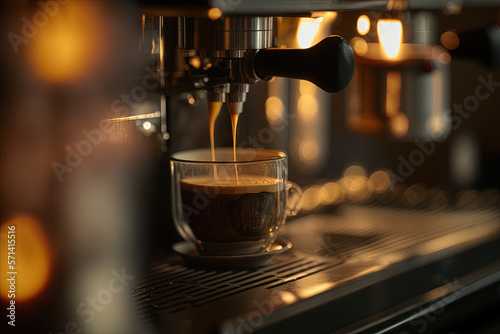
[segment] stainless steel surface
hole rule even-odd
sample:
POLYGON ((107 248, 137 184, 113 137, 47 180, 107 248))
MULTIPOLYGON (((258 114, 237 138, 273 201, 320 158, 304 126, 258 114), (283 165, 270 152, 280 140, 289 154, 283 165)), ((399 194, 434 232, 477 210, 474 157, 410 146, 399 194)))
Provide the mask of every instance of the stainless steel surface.
POLYGON ((219 8, 224 14, 267 15, 289 15, 306 14, 312 11, 332 11, 377 10, 382 11, 387 10, 402 11, 408 9, 442 9, 450 13, 455 14, 463 8, 486 7, 491 7, 498 6, 498 0, 462 0, 458 1, 442 0, 317 0, 313 1, 295 0, 214 0, 200 1, 193 3, 188 3, 180 0, 176 1, 154 0, 141 0, 142 10, 150 15, 173 16, 180 16, 190 12, 190 16, 206 17, 206 10, 212 7, 219 8))
POLYGON ((194 18, 182 17, 178 19, 178 46, 184 50, 194 50, 203 59, 208 58, 215 72, 211 78, 209 74, 207 85, 210 92, 208 97, 209 101, 245 102, 249 87, 248 82, 254 82, 259 80, 247 80, 243 66, 245 53, 249 50, 259 50, 271 47, 273 40, 273 17, 243 16, 228 16, 223 18, 215 20, 203 18, 194 18), (221 80, 227 91, 226 97, 220 96, 221 80))
MULTIPOLYGON (((230 333, 265 330, 278 322, 286 321, 324 304, 350 295, 354 296, 356 311, 346 304, 344 312, 332 308, 330 312, 342 313, 351 312, 349 318, 353 319, 354 314, 362 318, 404 302, 412 297, 440 286, 446 280, 451 281, 480 268, 487 258, 473 262, 451 262, 444 266, 434 264, 483 244, 497 240, 500 236, 500 213, 496 210, 462 210, 441 212, 346 206, 336 215, 312 215, 290 222, 281 234, 294 244, 292 250, 278 256, 269 266, 255 270, 219 270, 212 268, 196 268, 188 266, 177 258, 172 257, 153 266, 148 277, 133 291, 151 321, 154 313, 160 318, 161 326, 177 333, 195 333, 211 331, 230 333), (407 275, 414 271, 413 280, 405 287, 394 285, 388 290, 380 291, 382 299, 377 299, 377 290, 372 291, 371 299, 362 301, 368 305, 379 304, 370 310, 360 306, 355 292, 385 281, 388 285, 401 275, 407 275), (424 268, 428 265, 435 266, 426 275, 418 274, 418 268, 424 268)), ((341 327, 348 325, 348 318, 323 319, 310 328, 311 332, 335 323, 341 327)), ((490 255, 498 258, 499 252, 490 255)), ((498 242, 495 247, 500 251, 498 242)))
POLYGON ((288 1, 284 0, 275 1, 259 0, 254 1, 250 0, 210 0, 209 5, 221 8, 223 12, 239 14, 250 13, 276 13, 280 14, 307 13, 311 11, 344 10, 364 10, 362 9, 382 10, 393 7, 395 4, 404 6, 407 1, 395 0, 397 1, 381 0, 362 0, 358 1, 342 0, 320 0, 314 1, 292 0, 288 1))
POLYGON ((353 80, 347 91, 347 117, 348 127, 353 131, 364 134, 385 136, 407 140, 415 139, 440 141, 444 140, 451 130, 451 116, 449 56, 442 48, 438 47, 408 44, 402 44, 400 54, 393 60, 387 60, 377 55, 376 45, 368 44, 368 53, 364 55, 357 55, 357 65, 353 80), (444 62, 441 57, 449 57, 444 62))
POLYGON ((183 49, 199 50, 201 57, 214 58, 242 58, 246 50, 259 49, 264 49, 272 46, 273 17, 229 16, 223 19, 215 20, 196 18, 189 18, 185 17, 179 18, 178 24, 179 38, 179 47, 183 49))
POLYGON ((355 1, 345 0, 318 0, 314 1, 294 0, 280 0, 276 1, 260 0, 213 0, 189 2, 181 0, 172 1, 158 0, 141 0, 141 9, 149 15, 162 16, 182 16, 188 14, 192 17, 206 17, 208 8, 218 7, 225 14, 242 14, 289 15, 306 14, 312 11, 325 11, 329 10, 333 11, 342 10, 384 10, 396 7, 404 9, 406 5, 407 1, 395 0, 396 1, 382 0, 359 0, 355 1))
POLYGON ((409 12, 407 16, 409 17, 410 24, 409 29, 410 33, 410 37, 409 42, 417 44, 430 45, 439 45, 439 23, 436 17, 433 12, 427 11, 416 11, 412 12, 409 12))

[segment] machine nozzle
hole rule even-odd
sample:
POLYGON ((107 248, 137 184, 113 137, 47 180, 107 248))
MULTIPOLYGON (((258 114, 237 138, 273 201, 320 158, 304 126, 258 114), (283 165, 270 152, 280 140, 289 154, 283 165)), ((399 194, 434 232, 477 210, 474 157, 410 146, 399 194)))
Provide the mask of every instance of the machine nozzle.
POLYGON ((233 114, 240 114, 243 112, 243 108, 244 102, 228 102, 228 108, 230 113, 233 114))
POLYGON ((224 103, 226 100, 226 94, 229 90, 229 84, 225 84, 223 85, 215 86, 208 90, 208 94, 207 97, 209 102, 220 102, 224 103))

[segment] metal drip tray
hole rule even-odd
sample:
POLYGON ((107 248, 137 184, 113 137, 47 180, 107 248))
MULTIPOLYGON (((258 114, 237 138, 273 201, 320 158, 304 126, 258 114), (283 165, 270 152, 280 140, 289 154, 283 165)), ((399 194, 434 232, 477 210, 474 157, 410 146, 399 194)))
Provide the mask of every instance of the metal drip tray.
POLYGON ((293 243, 292 250, 279 255, 268 266, 252 270, 219 270, 211 268, 191 267, 178 257, 172 256, 162 262, 153 264, 147 276, 132 292, 141 307, 144 320, 155 323, 166 332, 181 333, 244 333, 288 330, 295 333, 301 322, 315 321, 317 332, 342 331, 343 327, 353 331, 356 323, 361 325, 368 318, 394 307, 415 297, 466 276, 500 260, 500 213, 492 210, 432 212, 384 208, 345 206, 336 215, 311 215, 289 222, 281 234, 293 243))

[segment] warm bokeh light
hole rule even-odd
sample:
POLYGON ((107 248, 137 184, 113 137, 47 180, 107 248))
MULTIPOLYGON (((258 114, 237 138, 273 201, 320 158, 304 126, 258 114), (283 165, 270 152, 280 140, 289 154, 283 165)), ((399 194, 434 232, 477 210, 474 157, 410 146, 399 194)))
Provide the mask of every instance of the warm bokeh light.
POLYGON ((319 18, 302 18, 299 24, 297 32, 297 39, 298 43, 301 48, 307 48, 311 46, 314 39, 319 30, 320 24, 323 20, 321 17, 319 18))
POLYGON ((65 82, 79 79, 93 67, 99 58, 103 56, 105 49, 103 41, 104 18, 92 2, 80 1, 73 1, 59 7, 58 14, 50 18, 44 26, 40 27, 38 33, 28 44, 29 52, 29 62, 35 72, 45 80, 53 82, 65 82))
POLYGON ((407 188, 403 194, 403 198, 402 200, 405 205, 408 205, 413 206, 422 204, 426 198, 427 195, 427 191, 422 185, 416 184, 407 188))
POLYGON ((344 185, 345 185, 346 189, 349 193, 355 193, 363 190, 366 186, 367 182, 367 178, 362 176, 356 175, 347 175, 349 176, 345 176, 342 180, 344 185))
POLYGON ((209 9, 208 8, 207 15, 209 19, 214 21, 219 19, 222 15, 222 11, 218 8, 214 7, 209 9))
POLYGON ((400 111, 401 82, 401 72, 397 71, 392 71, 387 73, 386 80, 386 114, 389 118, 397 115, 400 111))
POLYGON ((331 205, 336 204, 342 201, 343 197, 343 193, 341 188, 337 182, 329 182, 322 186, 321 191, 321 203, 325 205, 331 205))
POLYGON ((361 166, 354 164, 349 166, 344 170, 343 175, 344 177, 349 176, 361 176, 366 178, 367 176, 367 174, 364 168, 361 166))
POLYGON ((357 30, 360 35, 365 35, 369 32, 370 28, 370 20, 368 16, 366 15, 360 15, 357 21, 357 30))
POLYGON ((312 12, 311 15, 314 18, 321 18, 330 23, 331 23, 336 20, 337 16, 338 18, 338 13, 334 11, 314 11, 316 12, 312 12))
POLYGON ((270 124, 275 126, 279 125, 283 121, 284 115, 284 106, 282 101, 279 97, 273 96, 271 96, 266 100, 265 105, 265 114, 266 118, 269 123, 270 124))
POLYGON ((455 31, 446 31, 441 35, 440 39, 441 43, 446 49, 451 50, 455 50, 460 45, 460 41, 459 37, 456 33, 455 31))
POLYGON ((367 174, 364 168, 358 165, 351 165, 344 171, 343 176, 341 180, 341 184, 349 199, 354 202, 360 202, 369 199, 372 194, 369 188, 367 174))
POLYGON ((143 127, 145 130, 149 130, 153 127, 152 126, 151 122, 147 121, 143 123, 143 127))
POLYGON ((298 297, 293 294, 292 292, 288 291, 280 291, 278 292, 280 300, 286 304, 292 304, 298 301, 298 297))
POLYGON ((386 192, 390 190, 391 182, 391 180, 387 172, 386 172, 382 170, 377 170, 370 175, 369 180, 369 184, 371 188, 372 192, 378 194, 386 192))
MULTIPOLYGON (((375 199, 382 204, 403 205, 410 207, 417 207, 425 205, 431 210, 444 210, 454 201, 450 197, 450 193, 438 187, 428 189, 422 184, 407 185, 403 184, 393 184, 394 180, 390 177, 391 171, 379 170, 373 171, 368 179, 364 168, 356 164, 352 164, 346 168, 340 179, 332 180, 326 180, 322 183, 317 183, 304 189, 302 210, 309 212, 319 210, 327 206, 338 205, 344 203, 367 203, 375 199)), ((474 190, 462 191, 456 197, 456 206, 463 208, 477 208, 481 207, 496 208, 500 205, 500 192, 494 189, 480 192, 474 190)))
POLYGON ((429 207, 435 210, 439 210, 444 209, 448 206, 450 201, 450 197, 448 193, 445 191, 441 189, 437 188, 432 188, 427 191, 427 195, 429 207))
POLYGON ((367 54, 368 50, 368 45, 366 41, 362 38, 358 37, 356 37, 352 39, 351 43, 356 54, 360 56, 363 56, 367 54))
POLYGON ((381 44, 386 54, 390 58, 396 57, 399 51, 402 40, 402 33, 403 29, 401 21, 397 20, 379 20, 377 23, 377 33, 381 44))
POLYGON ((201 62, 200 57, 196 56, 195 57, 191 57, 189 60, 189 63, 192 67, 197 69, 201 67, 201 62))
POLYGON ((306 189, 303 194, 303 200, 302 209, 306 211, 309 211, 314 209, 319 205, 321 204, 322 198, 322 193, 321 189, 323 189, 319 186, 315 185, 306 189))
POLYGON ((389 127, 392 134, 397 137, 404 137, 407 133, 409 129, 409 122, 408 118, 404 113, 400 112, 394 116, 389 119, 389 127))
POLYGON ((299 155, 301 159, 304 163, 310 164, 315 162, 318 159, 319 155, 319 142, 315 140, 309 140, 305 139, 307 140, 302 141, 299 146, 299 155))
POLYGON ((457 196, 457 200, 456 200, 458 208, 459 207, 474 207, 478 205, 479 196, 479 192, 475 190, 467 190, 460 192, 457 196))
POLYGON ((317 86, 314 84, 308 81, 304 80, 300 80, 299 83, 299 91, 301 95, 309 95, 313 96, 316 94, 317 90, 317 86))
POLYGON ((450 63, 452 59, 450 54, 445 52, 443 52, 438 55, 438 59, 441 63, 446 64, 450 63))
POLYGON ((49 280, 51 273, 52 262, 50 245, 42 224, 39 220, 30 215, 19 215, 1 224, 0 231, 1 238, 0 249, 1 260, 6 262, 2 266, 0 290, 0 295, 2 299, 8 300, 9 289, 10 287, 7 280, 11 275, 9 272, 16 272, 15 277, 15 301, 27 301, 39 295, 45 288, 49 280), (8 251, 14 251, 13 256, 15 260, 14 267, 7 267, 8 251), (15 238, 9 239, 9 226, 15 226, 15 238), (15 243, 8 244, 8 240, 15 240, 15 243), (16 247, 9 249, 13 245, 16 247))
POLYGON ((315 116, 318 111, 318 105, 317 101, 315 97, 311 95, 302 95, 299 99, 297 103, 297 109, 300 115, 308 118, 313 117, 315 116))

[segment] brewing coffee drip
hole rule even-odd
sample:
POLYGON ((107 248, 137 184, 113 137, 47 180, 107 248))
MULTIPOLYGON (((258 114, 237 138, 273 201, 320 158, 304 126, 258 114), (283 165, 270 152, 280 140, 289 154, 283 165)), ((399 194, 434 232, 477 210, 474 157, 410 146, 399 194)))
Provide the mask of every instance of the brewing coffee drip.
MULTIPOLYGON (((339 36, 330 36, 309 49, 291 49, 271 48, 273 37, 273 17, 235 17, 227 16, 214 21, 204 18, 179 18, 179 47, 189 54, 197 53, 202 58, 210 60, 210 67, 202 73, 197 71, 196 76, 203 76, 208 91, 209 121, 212 160, 215 160, 214 133, 214 125, 223 103, 227 103, 231 118, 233 146, 233 160, 236 161, 236 139, 238 119, 243 110, 250 84, 263 80, 268 81, 274 76, 293 78, 311 81, 327 92, 338 92, 347 86, 354 74, 354 54, 349 44, 339 36)), ((236 182, 238 182, 238 172, 235 165, 236 182)), ((217 171, 214 167, 214 177, 217 178, 217 171)))

